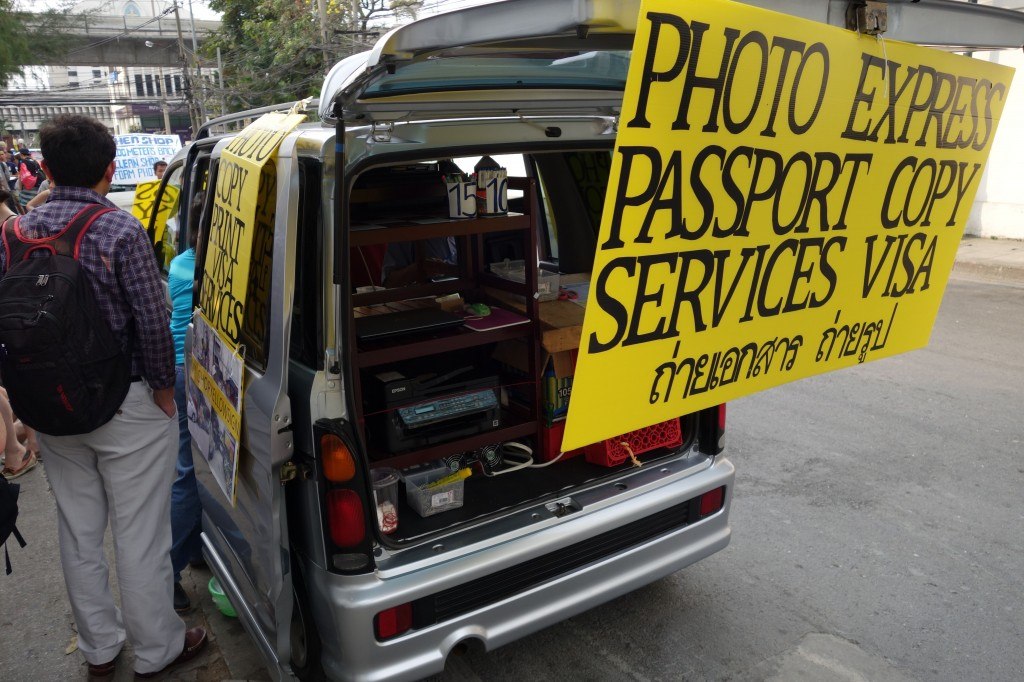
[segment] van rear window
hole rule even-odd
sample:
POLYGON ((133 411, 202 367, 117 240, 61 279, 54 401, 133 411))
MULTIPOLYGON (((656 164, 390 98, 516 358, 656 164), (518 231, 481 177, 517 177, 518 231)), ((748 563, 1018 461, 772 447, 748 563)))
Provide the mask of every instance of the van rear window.
POLYGON ((484 89, 532 89, 543 88, 608 90, 621 91, 624 87, 629 61, 630 51, 594 51, 585 53, 567 52, 539 57, 499 56, 486 55, 474 56, 460 55, 456 58, 436 57, 398 69, 396 73, 388 75, 366 89, 364 96, 368 98, 430 92, 484 89))

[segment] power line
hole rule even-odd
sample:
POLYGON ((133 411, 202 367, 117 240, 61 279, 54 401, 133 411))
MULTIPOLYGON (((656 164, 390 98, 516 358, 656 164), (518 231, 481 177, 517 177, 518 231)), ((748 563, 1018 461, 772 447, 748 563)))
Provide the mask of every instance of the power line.
POLYGON ((68 51, 67 54, 70 55, 97 47, 130 35, 135 32, 153 23, 157 22, 162 18, 173 12, 173 7, 164 11, 160 14, 145 22, 137 26, 110 37, 85 46, 68 51))

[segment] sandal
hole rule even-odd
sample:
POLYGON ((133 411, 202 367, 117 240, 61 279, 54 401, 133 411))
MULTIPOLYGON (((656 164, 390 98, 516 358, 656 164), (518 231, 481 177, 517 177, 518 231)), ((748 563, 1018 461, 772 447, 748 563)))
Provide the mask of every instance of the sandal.
POLYGON ((21 467, 15 470, 5 466, 2 470, 2 475, 8 480, 13 480, 23 475, 35 467, 38 462, 36 455, 29 451, 26 460, 21 467))

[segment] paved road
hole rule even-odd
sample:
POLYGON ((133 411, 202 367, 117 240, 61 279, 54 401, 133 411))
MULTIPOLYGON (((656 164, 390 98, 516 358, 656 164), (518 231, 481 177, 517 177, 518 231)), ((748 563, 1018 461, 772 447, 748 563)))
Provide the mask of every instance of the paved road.
POLYGON ((766 680, 1021 680, 1024 676, 1024 596, 1020 587, 1024 547, 1024 445, 1024 287, 952 281, 928 349, 791 384, 729 404, 728 452, 738 471, 732 511, 733 541, 726 551, 637 592, 489 654, 472 653, 451 662, 443 680, 766 680))
MULTIPOLYGON (((1020 588, 1021 558, 1024 554, 1024 356, 1020 353, 1024 316, 1024 287, 952 281, 928 349, 784 386, 729 405, 728 454, 739 469, 733 507, 734 540, 726 551, 637 592, 489 654, 474 651, 451 661, 441 680, 747 680, 1016 680, 1024 677, 1024 598, 1020 588)), ((54 514, 41 470, 26 477, 25 517, 31 550, 11 550, 17 573, 0 577, 0 679, 85 679, 79 653, 64 654, 74 635, 56 557, 54 514)), ((211 625, 216 638, 208 654, 173 678, 190 680, 265 679, 256 654, 236 622, 221 617, 206 601, 188 619, 211 625)), ((209 574, 198 572, 186 580, 197 595, 209 574)))

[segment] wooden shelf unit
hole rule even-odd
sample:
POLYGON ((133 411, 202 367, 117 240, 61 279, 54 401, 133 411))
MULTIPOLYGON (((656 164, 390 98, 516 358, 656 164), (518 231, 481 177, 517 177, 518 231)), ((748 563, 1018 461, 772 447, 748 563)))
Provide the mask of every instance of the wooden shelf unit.
POLYGON ((443 332, 428 338, 419 337, 414 341, 383 342, 370 349, 359 351, 357 355, 357 364, 360 368, 376 366, 399 361, 460 350, 530 335, 532 335, 533 322, 519 325, 481 332, 458 328, 454 331, 443 332))
POLYGON ((503 216, 470 219, 436 220, 432 219, 428 222, 418 222, 411 220, 399 220, 385 225, 353 226, 350 235, 350 246, 359 246, 428 239, 453 236, 459 237, 505 231, 526 230, 531 227, 531 219, 529 215, 509 213, 503 216), (411 234, 415 237, 403 237, 402 234, 411 234))
MULTIPOLYGON (((487 294, 491 288, 523 298, 517 311, 530 319, 527 323, 485 331, 475 331, 461 327, 428 335, 361 344, 356 340, 354 323, 349 325, 349 347, 353 355, 353 365, 359 369, 354 385, 357 424, 362 431, 363 442, 368 443, 362 397, 362 375, 370 368, 423 357, 466 350, 511 339, 526 339, 530 350, 528 361, 530 375, 537 378, 533 388, 533 404, 525 416, 517 410, 502 409, 502 427, 411 451, 396 453, 382 452, 372 447, 368 450, 372 465, 402 468, 477 449, 490 444, 531 436, 539 444, 543 420, 541 416, 540 347, 539 311, 536 296, 537 270, 537 219, 539 208, 535 180, 510 177, 508 188, 522 190, 526 212, 486 218, 418 221, 407 219, 379 221, 368 227, 353 226, 349 235, 350 246, 355 247, 448 237, 457 237, 460 275, 450 280, 413 285, 352 295, 353 312, 358 307, 396 303, 412 299, 458 293, 467 301, 484 301, 510 307, 487 294), (504 280, 488 272, 484 252, 484 236, 499 232, 521 233, 525 264, 525 283, 504 280)), ((374 190, 358 197, 377 202, 389 199, 386 191, 374 190)))

